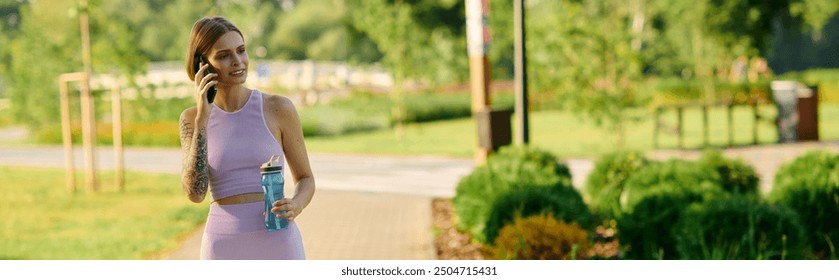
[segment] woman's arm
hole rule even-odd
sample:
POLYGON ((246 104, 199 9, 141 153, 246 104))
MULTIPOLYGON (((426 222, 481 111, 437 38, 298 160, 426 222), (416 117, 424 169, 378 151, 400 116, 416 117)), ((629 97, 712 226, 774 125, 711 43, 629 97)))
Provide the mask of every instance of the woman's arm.
POLYGON ((196 203, 200 203, 205 199, 208 188, 209 180, 209 171, 207 147, 207 122, 206 118, 196 119, 196 111, 198 110, 193 107, 186 110, 180 115, 180 141, 182 149, 182 187, 189 200, 196 203))
POLYGON ((297 112, 293 104, 289 99, 279 96, 270 96, 269 111, 277 122, 280 129, 280 137, 285 156, 291 170, 292 176, 296 185, 295 195, 289 199, 288 198, 275 202, 272 212, 279 213, 283 210, 288 212, 278 215, 282 218, 287 218, 291 221, 297 216, 308 206, 312 199, 315 191, 315 180, 311 169, 305 144, 301 124, 297 112))

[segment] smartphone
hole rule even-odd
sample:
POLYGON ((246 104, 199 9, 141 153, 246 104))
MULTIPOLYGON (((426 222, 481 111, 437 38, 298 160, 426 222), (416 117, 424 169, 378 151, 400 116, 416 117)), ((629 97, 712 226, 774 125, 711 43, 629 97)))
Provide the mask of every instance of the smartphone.
MULTIPOLYGON (((194 68, 196 72, 196 76, 197 75, 201 64, 208 64, 207 59, 204 58, 204 56, 196 54, 196 58, 194 64, 194 68)), ((211 86, 208 90, 207 94, 207 98, 209 103, 213 103, 214 98, 216 94, 216 88, 215 86, 211 86)), ((211 73, 212 73, 211 66, 205 71, 204 76, 205 74, 205 76, 211 73)))

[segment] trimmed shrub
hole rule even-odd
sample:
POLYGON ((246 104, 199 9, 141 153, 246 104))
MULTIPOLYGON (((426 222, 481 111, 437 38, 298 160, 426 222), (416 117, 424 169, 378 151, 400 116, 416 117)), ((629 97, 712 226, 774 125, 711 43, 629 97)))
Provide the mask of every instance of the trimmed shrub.
POLYGON ((650 193, 661 193, 660 188, 671 188, 676 191, 687 190, 699 193, 706 193, 710 194, 719 190, 717 177, 712 173, 708 172, 695 162, 678 159, 671 159, 663 162, 654 162, 639 169, 628 177, 624 186, 620 200, 622 210, 625 212, 631 212, 635 205, 650 193))
POLYGON ((641 152, 617 152, 605 155, 597 160, 593 170, 587 179, 584 191, 587 196, 591 208, 596 212, 609 218, 614 218, 619 217, 621 213, 620 204, 620 197, 627 179, 633 173, 650 162, 641 152))
POLYGON ((728 159, 723 156, 719 150, 706 150, 699 159, 698 163, 701 167, 709 171, 715 178, 724 191, 735 194, 746 194, 759 195, 758 187, 759 179, 753 167, 748 164, 741 159, 728 159))
POLYGON ((493 244, 501 228, 513 222, 515 216, 526 217, 542 214, 550 214, 557 219, 569 223, 579 223, 584 229, 593 229, 594 222, 587 206, 580 195, 572 186, 561 184, 549 187, 533 187, 512 191, 502 195, 493 203, 484 231, 484 239, 493 244))
POLYGON ((313 136, 330 136, 348 134, 376 130, 385 128, 389 126, 387 117, 380 115, 365 115, 355 111, 351 108, 320 106, 313 106, 301 110, 300 115, 301 125, 304 135, 308 137, 313 136))
MULTIPOLYGON (((406 95, 404 101, 405 117, 404 121, 408 123, 417 123, 441 120, 470 117, 472 114, 472 105, 471 94, 467 93, 445 94, 426 93, 406 95)), ((498 109, 509 110, 513 108, 515 100, 513 94, 493 94, 494 109, 498 109)), ((398 120, 392 119, 391 122, 394 123, 398 120)))
POLYGON ((477 167, 459 182, 452 202, 457 218, 457 228, 468 232, 479 241, 486 242, 483 238, 484 228, 491 211, 491 207, 497 198, 512 191, 517 191, 537 187, 551 187, 559 184, 571 186, 570 170, 564 164, 558 163, 556 157, 549 153, 532 147, 508 147, 502 148, 488 159, 486 164, 477 167))
POLYGON ((502 229, 495 243, 494 252, 496 259, 556 260, 581 259, 586 259, 590 247, 590 243, 587 232, 575 224, 569 224, 555 219, 550 215, 544 214, 525 218, 516 217, 514 223, 506 226, 502 229))
MULTIPOLYGON (((655 91, 654 97, 652 102, 656 105, 670 106, 691 103, 695 104, 704 102, 703 100, 705 92, 701 83, 695 80, 687 80, 680 78, 666 78, 659 79, 651 85, 655 91)), ((728 101, 737 104, 745 105, 755 99, 770 101, 772 100, 771 96, 770 81, 765 80, 754 82, 746 83, 715 81, 714 100, 728 101)))
MULTIPOLYGON (((124 122, 122 128, 122 140, 124 145, 129 146, 163 146, 176 147, 180 145, 179 127, 177 121, 161 121, 157 122, 143 123, 124 122)), ((62 129, 60 125, 45 125, 31 133, 38 143, 61 143, 63 140, 62 129)), ((100 122, 96 124, 96 143, 100 145, 113 145, 113 141, 112 124, 100 122)), ((81 143, 82 132, 80 124, 76 123, 71 125, 71 139, 73 143, 81 143)))
POLYGON ((759 201, 756 196, 730 195, 691 205, 681 216, 675 230, 676 249, 680 259, 731 259, 748 260, 771 259, 800 259, 804 257, 806 245, 803 227, 801 226, 798 215, 791 209, 781 206, 773 206, 759 201))
POLYGON ((673 259, 677 257, 673 230, 675 223, 689 205, 703 200, 703 195, 699 190, 688 188, 665 184, 651 190, 634 205, 631 212, 625 213, 618 223, 618 236, 624 246, 624 258, 633 259, 673 259))
POLYGON ((768 199, 772 203, 788 207, 796 211, 801 218, 816 257, 836 259, 839 255, 836 248, 839 244, 839 156, 826 151, 812 151, 800 156, 792 161, 781 166, 775 175, 773 189, 770 193, 768 199))

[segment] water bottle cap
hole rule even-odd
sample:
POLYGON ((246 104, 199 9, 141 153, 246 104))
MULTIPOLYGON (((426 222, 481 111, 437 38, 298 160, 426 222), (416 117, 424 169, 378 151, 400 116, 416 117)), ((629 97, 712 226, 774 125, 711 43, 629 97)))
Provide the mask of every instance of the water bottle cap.
POLYGON ((280 161, 280 156, 278 155, 272 155, 268 162, 263 163, 260 169, 262 173, 282 172, 283 168, 280 161))

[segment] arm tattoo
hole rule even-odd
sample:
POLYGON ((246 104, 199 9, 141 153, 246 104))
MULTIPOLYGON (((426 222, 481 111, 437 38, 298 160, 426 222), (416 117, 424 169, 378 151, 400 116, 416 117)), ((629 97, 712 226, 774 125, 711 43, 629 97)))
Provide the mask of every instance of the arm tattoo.
POLYGON ((206 128, 201 128, 197 136, 197 150, 193 149, 195 160, 195 169, 193 173, 196 179, 194 184, 192 186, 192 192, 204 196, 207 192, 209 181, 209 172, 208 155, 206 134, 207 136, 206 128))
POLYGON ((182 186, 185 193, 189 196, 197 195, 203 197, 207 194, 209 179, 209 171, 207 145, 207 135, 206 128, 200 128, 196 135, 194 130, 187 122, 182 120, 180 125, 181 129, 181 141, 183 157, 182 186))

